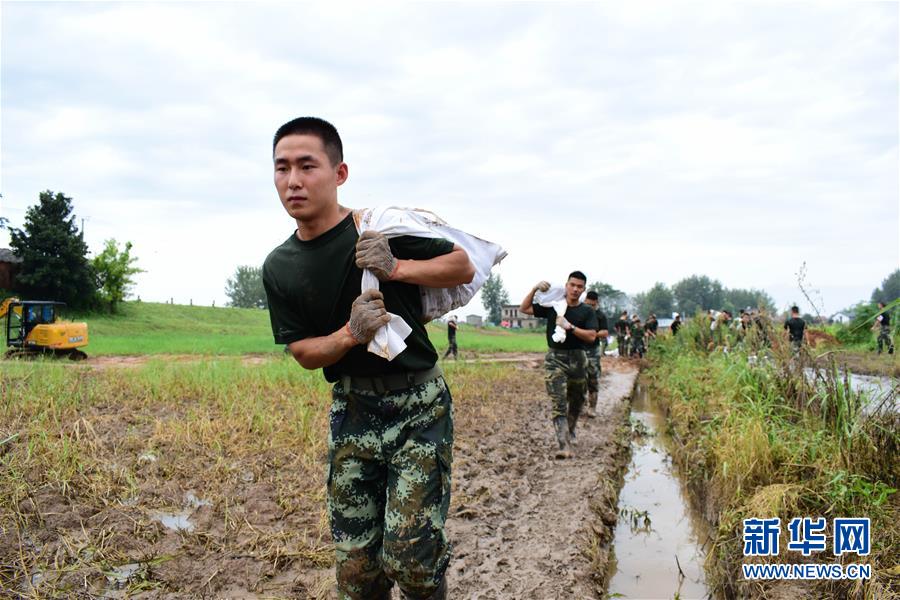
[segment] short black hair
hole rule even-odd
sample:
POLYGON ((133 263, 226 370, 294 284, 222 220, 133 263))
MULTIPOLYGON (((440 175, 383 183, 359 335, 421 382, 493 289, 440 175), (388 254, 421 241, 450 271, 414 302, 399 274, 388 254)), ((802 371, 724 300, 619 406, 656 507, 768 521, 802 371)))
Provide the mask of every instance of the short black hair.
POLYGON ((799 307, 795 305, 791 307, 791 311, 794 312, 799 313, 799 307))
POLYGON ((586 298, 592 300, 598 300, 599 298, 598 293, 592 290, 587 292, 586 298))
POLYGON ((579 279, 585 282, 586 284, 587 279, 584 273, 580 271, 576 270, 569 274, 567 280, 573 278, 579 279))
POLYGON ((299 117, 288 122, 279 127, 275 134, 273 141, 273 155, 278 142, 283 138, 289 135, 313 135, 319 138, 322 142, 324 150, 333 166, 340 164, 343 160, 343 151, 342 142, 337 130, 331 123, 316 117, 299 117))

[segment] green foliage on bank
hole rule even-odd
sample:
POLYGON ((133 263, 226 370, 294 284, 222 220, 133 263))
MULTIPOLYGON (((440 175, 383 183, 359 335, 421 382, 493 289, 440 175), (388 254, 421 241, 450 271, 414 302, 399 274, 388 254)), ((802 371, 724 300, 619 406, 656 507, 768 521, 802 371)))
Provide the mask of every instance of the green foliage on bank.
MULTIPOLYGON (((833 582, 816 584, 821 597, 871 597, 898 592, 895 581, 884 572, 900 563, 900 439, 900 420, 893 398, 873 398, 853 390, 849 378, 833 365, 816 369, 806 350, 795 356, 781 331, 769 327, 751 334, 725 352, 706 331, 707 323, 697 320, 686 325, 677 337, 662 339, 651 348, 649 374, 655 397, 666 406, 672 436, 676 443, 675 456, 705 514, 711 516, 716 533, 710 549, 709 580, 718 591, 731 598, 747 591, 738 570, 742 557, 742 519, 776 517, 782 518, 782 552, 770 562, 809 562, 799 554, 787 552, 787 525, 792 517, 825 517, 830 525, 832 517, 869 517, 872 521, 872 552, 869 557, 845 556, 843 561, 873 564, 873 579, 867 583, 833 582)), ((837 560, 829 552, 815 557, 817 563, 837 560)))

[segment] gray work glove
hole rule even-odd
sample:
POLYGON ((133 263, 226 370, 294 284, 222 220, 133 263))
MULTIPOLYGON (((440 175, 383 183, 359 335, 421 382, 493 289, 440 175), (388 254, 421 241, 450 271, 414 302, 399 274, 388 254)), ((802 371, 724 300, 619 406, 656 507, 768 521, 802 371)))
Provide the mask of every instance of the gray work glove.
POLYGON ((563 316, 558 316, 556 320, 556 325, 562 328, 567 331, 574 329, 574 326, 563 316))
POLYGON ((387 237, 375 231, 369 230, 362 233, 356 245, 356 264, 359 268, 371 270, 380 281, 389 281, 397 265, 397 260, 392 254, 387 237))
POLYGON ((376 290, 366 290, 352 302, 350 319, 348 323, 348 329, 355 340, 362 344, 367 343, 373 339, 378 329, 390 322, 390 317, 384 307, 383 294, 376 290))
POLYGON ((543 292, 547 292, 550 288, 551 287, 548 281, 541 281, 535 286, 537 291, 543 292))

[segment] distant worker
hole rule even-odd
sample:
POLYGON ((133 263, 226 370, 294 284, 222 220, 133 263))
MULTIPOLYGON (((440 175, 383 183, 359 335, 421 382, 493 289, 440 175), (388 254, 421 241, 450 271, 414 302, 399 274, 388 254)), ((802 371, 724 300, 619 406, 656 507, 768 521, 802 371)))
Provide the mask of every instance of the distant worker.
POLYGON ((589 291, 586 297, 585 304, 589 305, 595 312, 597 319, 597 337, 593 344, 589 345, 586 351, 587 365, 587 380, 588 396, 587 405, 584 411, 585 417, 594 418, 597 405, 600 378, 602 373, 601 359, 605 352, 606 341, 609 337, 607 316, 599 307, 599 295, 594 291, 589 291))
POLYGON ((443 358, 445 359, 452 353, 455 360, 458 360, 457 333, 457 317, 453 314, 449 319, 447 324, 448 346, 447 350, 443 358))
POLYGON ((673 336, 678 334, 677 333, 682 324, 681 318, 679 313, 675 313, 673 321, 670 327, 673 336))
POLYGON ((885 343, 888 348, 888 354, 894 354, 894 344, 891 336, 890 317, 890 311, 885 310, 885 302, 878 302, 879 315, 876 317, 875 328, 881 328, 877 340, 877 353, 881 354, 885 343))
POLYGON ((654 313, 650 313, 647 321, 645 327, 647 335, 647 342, 649 347, 650 342, 655 339, 657 335, 658 325, 658 321, 654 313))
POLYGON ((796 306, 791 306, 791 317, 785 321, 783 328, 789 331, 789 337, 793 353, 796 353, 800 351, 803 341, 805 326, 805 321, 799 316, 799 308, 796 306))
POLYGON ((627 311, 623 310, 615 325, 616 337, 619 357, 624 357, 628 356, 628 346, 629 324, 627 311))
POLYGON ((573 456, 571 446, 575 438, 575 428, 585 399, 586 377, 586 347, 593 343, 597 336, 597 318, 593 309, 579 300, 586 286, 586 277, 581 271, 573 271, 568 277, 565 287, 565 313, 561 315, 553 308, 534 303, 534 296, 538 291, 545 292, 551 288, 547 281, 540 281, 524 298, 519 309, 523 313, 547 319, 546 337, 549 349, 545 357, 545 384, 552 403, 551 412, 559 449, 555 453, 556 458, 569 458, 573 456), (556 332, 557 327, 561 328, 564 338, 561 342, 560 337, 556 332))
POLYGON ((644 341, 645 331, 641 324, 641 321, 637 315, 635 315, 632 322, 630 329, 631 342, 630 346, 631 350, 631 355, 640 358, 642 358, 645 352, 645 348, 644 341))

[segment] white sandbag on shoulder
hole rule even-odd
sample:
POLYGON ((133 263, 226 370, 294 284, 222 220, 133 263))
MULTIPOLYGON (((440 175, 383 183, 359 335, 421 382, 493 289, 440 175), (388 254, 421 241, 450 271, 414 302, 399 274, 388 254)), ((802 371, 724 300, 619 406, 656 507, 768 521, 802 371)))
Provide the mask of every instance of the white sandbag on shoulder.
MULTIPOLYGON (((463 248, 467 253, 476 271, 472 282, 449 288, 433 288, 420 286, 424 322, 430 321, 468 303, 490 275, 491 268, 508 255, 500 246, 451 227, 436 215, 426 210, 386 206, 352 211, 358 233, 373 229, 389 238, 408 235, 425 238, 443 238, 463 248)), ((412 329, 398 316, 391 313, 391 322, 380 329, 368 346, 369 351, 388 360, 392 360, 406 348, 405 339, 412 329)), ((362 275, 362 291, 379 288, 379 280, 367 268, 362 275)))

